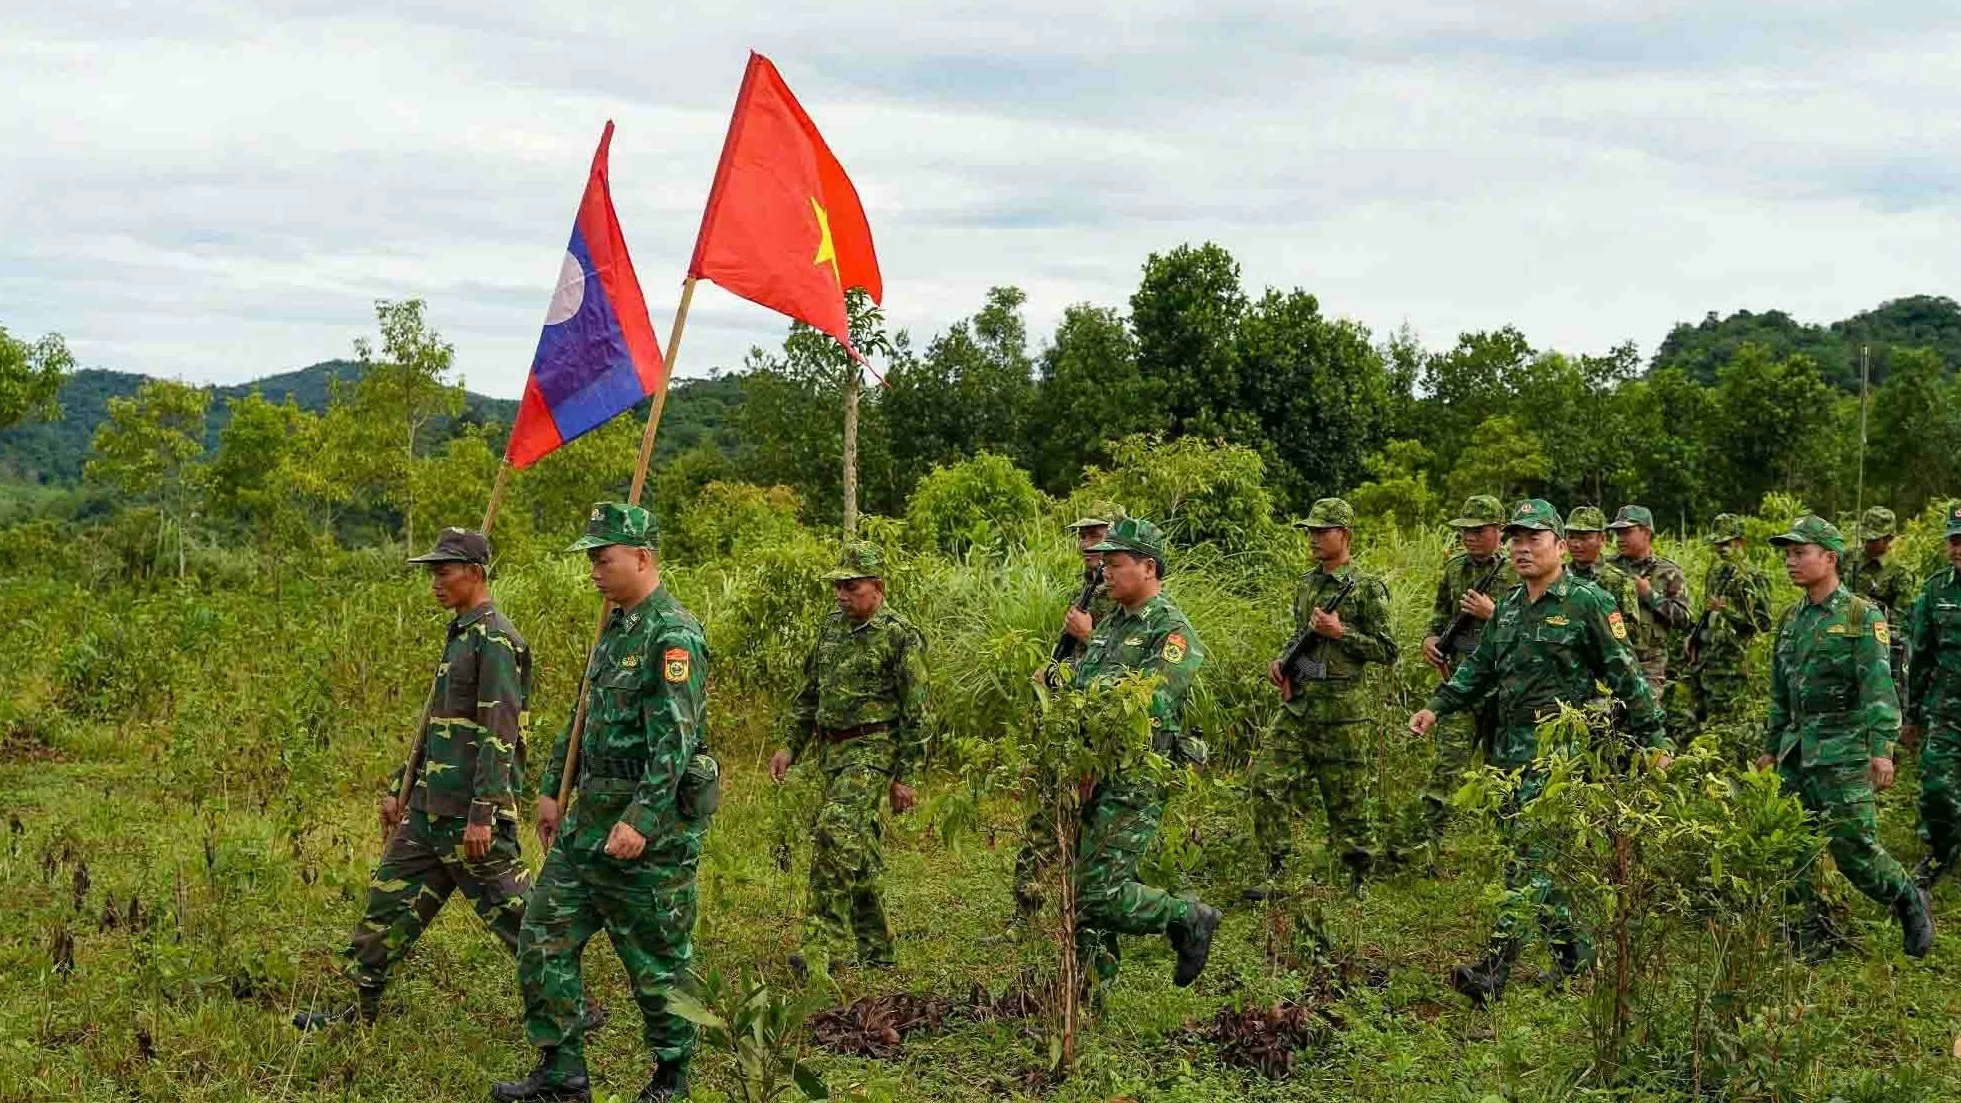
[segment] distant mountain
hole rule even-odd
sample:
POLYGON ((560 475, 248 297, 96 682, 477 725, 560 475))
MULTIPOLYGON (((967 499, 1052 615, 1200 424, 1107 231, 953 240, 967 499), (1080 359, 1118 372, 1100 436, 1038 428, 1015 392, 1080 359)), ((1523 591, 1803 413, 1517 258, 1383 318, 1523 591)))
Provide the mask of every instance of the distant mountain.
POLYGON ((1888 374, 1893 349, 1931 348, 1951 370, 1961 363, 1961 305, 1944 296, 1920 295, 1889 301, 1874 309, 1828 325, 1799 323, 1781 310, 1758 313, 1743 310, 1722 319, 1710 312, 1699 325, 1677 324, 1664 340, 1654 356, 1653 367, 1678 367, 1702 382, 1713 382, 1717 367, 1727 362, 1744 343, 1755 343, 1780 358, 1801 353, 1816 361, 1824 378, 1845 390, 1857 390, 1860 377, 1860 348, 1870 347, 1871 381, 1876 387, 1888 374))
MULTIPOLYGON (((58 485, 79 483, 95 431, 106 418, 110 398, 133 396, 149 376, 98 369, 83 369, 72 376, 58 397, 63 413, 56 422, 26 422, 0 433, 0 479, 58 485)), ((663 419, 660 455, 672 455, 704 442, 718 442, 727 411, 739 400, 739 384, 733 376, 694 380, 677 380, 663 419)), ((361 366, 355 361, 331 360, 237 385, 208 388, 213 396, 207 430, 207 447, 214 447, 228 416, 227 399, 241 398, 256 391, 275 403, 291 397, 301 408, 316 412, 326 410, 332 380, 358 380, 361 366)), ((466 406, 460 422, 510 427, 519 403, 466 392, 466 406)))

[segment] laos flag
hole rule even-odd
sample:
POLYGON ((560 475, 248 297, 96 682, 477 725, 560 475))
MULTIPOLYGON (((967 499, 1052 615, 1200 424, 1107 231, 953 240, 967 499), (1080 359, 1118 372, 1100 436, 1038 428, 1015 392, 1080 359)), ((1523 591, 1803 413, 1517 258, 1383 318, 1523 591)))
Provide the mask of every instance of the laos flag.
POLYGON ((656 393, 665 382, 662 356, 612 203, 608 183, 608 150, 614 127, 608 120, 597 149, 506 452, 506 462, 520 469, 656 393))

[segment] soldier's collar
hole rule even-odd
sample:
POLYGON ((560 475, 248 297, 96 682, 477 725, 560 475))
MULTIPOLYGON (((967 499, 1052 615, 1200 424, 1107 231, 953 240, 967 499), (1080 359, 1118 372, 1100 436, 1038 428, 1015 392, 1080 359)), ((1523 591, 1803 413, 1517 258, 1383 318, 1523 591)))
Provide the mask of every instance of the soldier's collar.
POLYGON ((1326 570, 1317 562, 1309 573, 1313 575, 1324 575, 1345 581, 1349 574, 1355 570, 1356 564, 1352 557, 1339 567, 1332 570, 1326 570))
POLYGON ((495 608, 494 601, 488 599, 473 608, 463 613, 454 616, 450 624, 450 632, 455 633, 460 632, 488 616, 495 608))
POLYGON ((652 616, 657 607, 656 600, 665 596, 663 586, 657 586, 640 601, 630 608, 615 608, 614 617, 622 619, 632 619, 652 616))

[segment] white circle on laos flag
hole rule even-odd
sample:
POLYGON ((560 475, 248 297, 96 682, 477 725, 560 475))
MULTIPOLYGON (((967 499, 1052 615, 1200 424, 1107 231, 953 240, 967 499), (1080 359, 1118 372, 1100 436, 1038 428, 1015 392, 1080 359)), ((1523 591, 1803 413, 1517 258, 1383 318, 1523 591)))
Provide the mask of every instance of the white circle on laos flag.
POLYGON ((584 298, 586 275, 577 258, 569 252, 564 257, 558 283, 550 302, 545 321, 546 326, 561 323, 578 313, 584 298))

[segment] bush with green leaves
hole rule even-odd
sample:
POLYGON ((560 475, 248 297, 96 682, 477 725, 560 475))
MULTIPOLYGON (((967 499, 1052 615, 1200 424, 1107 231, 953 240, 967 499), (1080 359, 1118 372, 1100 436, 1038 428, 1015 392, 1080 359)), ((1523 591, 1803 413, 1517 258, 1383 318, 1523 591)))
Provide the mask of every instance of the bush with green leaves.
POLYGON ((1024 472, 1006 457, 983 452, 971 458, 935 468, 919 481, 906 506, 907 530, 916 546, 956 556, 970 549, 983 549, 996 556, 1028 538, 1041 520, 1047 500, 1024 472))

